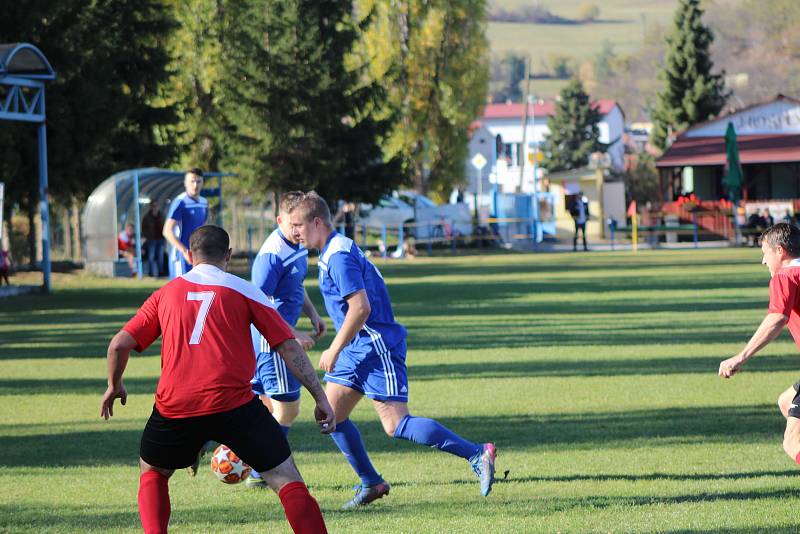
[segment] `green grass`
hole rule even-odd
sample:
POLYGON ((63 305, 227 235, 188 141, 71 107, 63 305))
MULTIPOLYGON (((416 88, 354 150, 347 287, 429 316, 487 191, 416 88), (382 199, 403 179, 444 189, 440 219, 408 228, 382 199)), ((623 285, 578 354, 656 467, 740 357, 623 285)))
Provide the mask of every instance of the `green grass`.
MULTIPOLYGON (((408 327, 412 412, 436 418, 471 439, 496 441, 500 479, 486 500, 464 460, 385 437, 371 408, 364 402, 354 413, 376 466, 394 486, 389 498, 350 514, 337 511, 357 479, 331 442, 312 429, 309 398, 290 438, 298 464, 323 509, 331 532, 669 532, 780 533, 800 530, 795 507, 800 504, 797 470, 781 449, 783 421, 775 405, 777 395, 797 379, 797 350, 787 333, 748 364, 743 374, 728 382, 715 376, 719 361, 737 352, 766 312, 768 275, 756 251, 729 249, 619 253, 467 256, 378 263, 388 282, 398 319, 408 327)), ((98 405, 104 386, 104 352, 109 339, 156 285, 128 280, 109 281, 86 276, 56 275, 52 296, 31 295, 3 301, 0 323, 0 446, 4 470, 0 480, 0 532, 139 532, 136 504, 138 438, 150 409, 159 368, 158 346, 132 359, 126 376, 130 399, 109 423, 98 419, 98 405)), ((178 471, 170 484, 175 532, 289 532, 276 496, 222 485, 204 468, 195 480, 178 471)), ((308 290, 318 298, 312 272, 308 290)))
MULTIPOLYGON (((633 54, 642 46, 645 30, 655 24, 669 28, 678 2, 674 0, 607 0, 594 2, 600 9, 600 18, 594 23, 568 25, 489 22, 487 33, 492 54, 510 52, 529 54, 532 59, 532 69, 534 73, 547 71, 542 63, 547 63, 552 56, 565 56, 572 60, 576 69, 584 60, 595 58, 606 40, 612 43, 616 54, 622 56, 633 54)), ((540 2, 554 14, 570 19, 576 19, 579 8, 587 0, 562 0, 558 2, 540 2)), ((548 98, 556 95, 567 80, 532 80, 531 92, 540 98, 548 98)), ((509 10, 532 4, 527 0, 494 0, 491 4, 509 10)))

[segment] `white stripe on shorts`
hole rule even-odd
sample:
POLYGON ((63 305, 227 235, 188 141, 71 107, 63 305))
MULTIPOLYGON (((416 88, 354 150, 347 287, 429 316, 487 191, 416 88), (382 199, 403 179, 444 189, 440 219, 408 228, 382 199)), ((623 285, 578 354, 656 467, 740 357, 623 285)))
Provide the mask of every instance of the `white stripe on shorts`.
POLYGON ((384 368, 384 374, 387 386, 387 394, 391 396, 398 396, 398 390, 396 374, 391 359, 391 355, 387 349, 380 333, 364 324, 364 329, 370 336, 377 352, 382 361, 384 368))

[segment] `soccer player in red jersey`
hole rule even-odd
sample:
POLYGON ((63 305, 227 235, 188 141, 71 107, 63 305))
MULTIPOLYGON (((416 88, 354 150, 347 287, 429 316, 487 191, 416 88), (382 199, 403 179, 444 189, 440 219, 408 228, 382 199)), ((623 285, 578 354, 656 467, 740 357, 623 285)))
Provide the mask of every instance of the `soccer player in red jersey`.
POLYGON ((218 226, 206 225, 196 230, 191 236, 189 253, 193 269, 153 293, 134 316, 113 338, 108 349, 108 387, 101 402, 100 415, 106 419, 112 416, 115 398, 126 404, 127 394, 122 378, 131 350, 141 352, 162 336, 162 373, 158 383, 153 411, 144 429, 140 449, 140 483, 138 501, 143 528, 146 533, 166 533, 170 515, 168 480, 174 470, 191 465, 205 441, 212 440, 226 444, 245 462, 260 473, 266 482, 279 496, 293 532, 316 533, 327 531, 317 502, 309 493, 293 461, 288 443, 278 424, 251 390, 250 380, 256 368, 250 329, 251 323, 260 331, 315 400, 315 418, 325 435, 335 430, 334 414, 308 357, 294 338, 291 330, 259 289, 239 278, 225 272, 231 253, 228 234, 218 226))
MULTIPOLYGON (((762 263, 768 267, 771 277, 769 288, 770 298, 767 315, 750 340, 738 354, 721 362, 718 373, 722 378, 729 378, 740 371, 745 362, 772 341, 777 338, 786 324, 796 344, 800 347, 800 228, 788 223, 778 223, 764 231, 761 238, 763 256, 762 263)), ((780 395, 778 403, 781 412, 786 419, 786 426, 783 443, 784 451, 800 466, 800 380, 780 395)))

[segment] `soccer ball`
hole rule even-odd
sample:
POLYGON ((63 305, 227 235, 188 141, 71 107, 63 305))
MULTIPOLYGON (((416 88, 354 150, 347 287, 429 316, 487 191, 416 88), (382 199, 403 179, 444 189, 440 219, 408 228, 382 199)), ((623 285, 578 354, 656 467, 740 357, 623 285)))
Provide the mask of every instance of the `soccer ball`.
POLYGON ((236 484, 248 477, 252 468, 245 463, 230 449, 224 445, 219 445, 215 450, 211 459, 211 468, 213 473, 217 476, 219 480, 227 484, 236 484))

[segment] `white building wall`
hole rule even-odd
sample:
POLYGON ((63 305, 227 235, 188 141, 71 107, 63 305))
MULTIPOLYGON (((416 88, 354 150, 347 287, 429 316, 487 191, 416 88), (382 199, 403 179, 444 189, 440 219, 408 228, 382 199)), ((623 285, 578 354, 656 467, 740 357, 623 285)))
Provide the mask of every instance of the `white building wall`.
MULTIPOLYGON (((497 176, 489 177, 492 182, 496 179, 503 191, 510 192, 519 189, 524 192, 534 192, 534 168, 530 163, 529 154, 536 153, 549 133, 546 116, 529 116, 527 124, 524 173, 520 185, 520 170, 515 160, 507 165, 502 161, 498 161, 497 176)), ((605 144, 615 139, 619 139, 609 150, 612 168, 621 172, 624 162, 624 146, 622 138, 624 131, 624 116, 619 106, 614 106, 608 114, 604 115, 598 126, 600 133, 599 140, 605 144)), ((521 143, 523 136, 522 118, 481 118, 483 128, 487 129, 493 136, 500 134, 504 144, 521 143)), ((537 164, 537 178, 541 178, 542 173, 537 164)), ((471 149, 469 158, 474 155, 471 149)))

